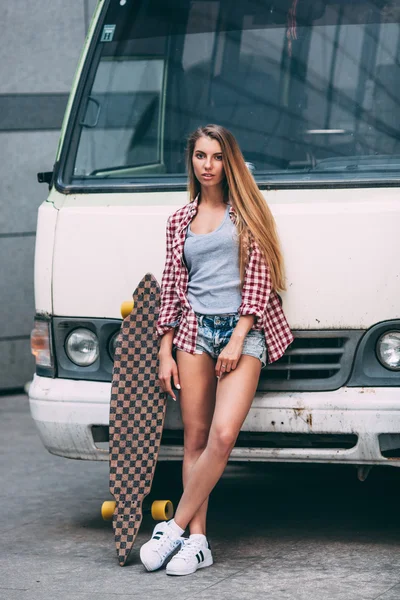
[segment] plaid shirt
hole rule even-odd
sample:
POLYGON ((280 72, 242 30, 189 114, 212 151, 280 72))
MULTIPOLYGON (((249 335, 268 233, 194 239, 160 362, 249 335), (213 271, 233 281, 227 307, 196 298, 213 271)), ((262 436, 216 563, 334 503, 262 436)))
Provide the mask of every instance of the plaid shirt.
MULTIPOLYGON (((198 198, 176 211, 168 220, 166 232, 166 261, 161 284, 161 304, 157 327, 158 335, 162 336, 172 327, 176 328, 173 343, 179 349, 193 354, 195 352, 197 335, 197 321, 196 316, 187 298, 188 272, 183 260, 183 253, 187 229, 197 212, 198 198)), ((247 263, 242 290, 242 301, 238 311, 239 315, 254 315, 256 318, 252 330, 264 330, 268 354, 268 362, 272 363, 281 357, 289 344, 294 340, 283 311, 279 297, 271 288, 271 279, 269 269, 254 239, 250 248, 250 255, 247 263)), ((233 223, 235 220, 235 211, 231 206, 229 212, 233 223)))

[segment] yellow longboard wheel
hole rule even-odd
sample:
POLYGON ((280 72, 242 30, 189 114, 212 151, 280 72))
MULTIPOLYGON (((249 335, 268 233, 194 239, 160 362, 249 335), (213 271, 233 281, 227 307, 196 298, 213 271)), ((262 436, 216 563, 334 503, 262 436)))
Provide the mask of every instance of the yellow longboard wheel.
POLYGON ((120 310, 122 318, 124 318, 128 316, 132 311, 134 306, 134 304, 133 300, 129 300, 131 301, 126 301, 121 304, 121 306, 120 310))
POLYGON ((157 521, 163 521, 168 520, 173 518, 174 512, 174 508, 172 502, 168 500, 157 500, 152 503, 151 508, 151 514, 153 519, 157 521))
POLYGON ((113 515, 116 507, 116 501, 106 501, 102 503, 101 511, 101 515, 103 519, 103 520, 107 521, 112 520, 113 515))

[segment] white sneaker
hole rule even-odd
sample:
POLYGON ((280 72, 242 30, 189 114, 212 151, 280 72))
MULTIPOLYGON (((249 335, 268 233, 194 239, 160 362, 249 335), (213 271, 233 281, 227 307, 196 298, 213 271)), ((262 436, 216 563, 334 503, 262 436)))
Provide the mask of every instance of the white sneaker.
POLYGON ((140 548, 140 560, 148 571, 153 571, 162 567, 167 558, 173 553, 176 548, 182 544, 183 538, 178 535, 169 525, 167 521, 156 525, 153 531, 152 538, 140 548))
POLYGON ((193 534, 188 538, 182 538, 183 542, 182 547, 178 553, 171 559, 166 568, 166 573, 169 575, 186 575, 194 573, 198 569, 199 569, 213 565, 213 558, 205 536, 201 534, 193 534))

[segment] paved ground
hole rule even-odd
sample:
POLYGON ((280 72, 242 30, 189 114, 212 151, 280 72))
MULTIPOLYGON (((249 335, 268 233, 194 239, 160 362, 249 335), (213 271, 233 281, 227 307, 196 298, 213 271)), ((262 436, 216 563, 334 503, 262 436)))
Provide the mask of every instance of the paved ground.
MULTIPOLYGON (((368 480, 362 484, 358 482, 354 468, 322 466, 265 465, 231 466, 213 494, 210 511, 209 530, 215 561, 214 566, 184 578, 168 578, 164 572, 146 573, 139 560, 138 548, 148 537, 154 523, 146 517, 129 565, 124 568, 118 566, 113 545, 111 525, 102 521, 99 515, 100 503, 108 497, 107 465, 66 460, 49 455, 42 447, 30 418, 26 396, 2 396, 0 400, 1 511, 0 524, 0 600, 113 600, 133 598, 172 600, 257 600, 400 600, 400 528, 399 521, 400 471, 393 469, 372 471, 368 480)), ((179 491, 179 467, 161 462, 155 487, 174 499, 179 491)))

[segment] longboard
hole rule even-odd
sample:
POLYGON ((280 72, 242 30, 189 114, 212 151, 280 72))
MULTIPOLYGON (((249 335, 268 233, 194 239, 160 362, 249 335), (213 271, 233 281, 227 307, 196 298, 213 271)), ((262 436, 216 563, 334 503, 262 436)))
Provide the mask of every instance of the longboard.
POLYGON ((118 560, 120 565, 124 566, 128 558, 141 524, 143 513, 143 500, 150 492, 158 456, 165 414, 165 396, 158 384, 158 340, 156 329, 160 300, 160 287, 153 275, 148 273, 143 278, 133 294, 133 310, 123 321, 115 352, 111 392, 109 436, 110 490, 115 499, 116 504, 112 519, 118 560))

